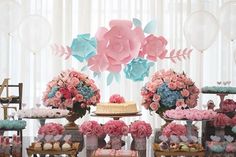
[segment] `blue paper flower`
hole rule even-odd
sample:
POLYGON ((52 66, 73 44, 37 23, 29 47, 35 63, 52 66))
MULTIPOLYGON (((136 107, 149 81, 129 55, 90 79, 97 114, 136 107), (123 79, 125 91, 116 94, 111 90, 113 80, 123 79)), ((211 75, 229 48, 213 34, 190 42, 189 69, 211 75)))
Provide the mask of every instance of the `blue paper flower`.
POLYGON ((78 35, 77 38, 74 39, 71 46, 72 54, 75 58, 81 62, 88 59, 94 55, 96 54, 96 39, 94 38, 90 38, 90 34, 80 34, 82 35, 78 35))
POLYGON ((52 87, 52 88, 48 95, 48 98, 50 98, 54 97, 59 88, 58 86, 56 86, 52 87))
POLYGON ((160 95, 161 99, 160 100, 160 104, 167 107, 171 107, 170 108, 175 106, 176 102, 178 99, 182 99, 181 93, 178 91, 172 91, 165 82, 164 84, 162 84, 160 88, 157 89, 157 94, 160 95))
POLYGON ((129 79, 133 80, 134 81, 142 81, 144 78, 145 77, 149 75, 149 70, 152 65, 153 67, 153 63, 149 62, 145 59, 141 58, 135 58, 137 59, 133 59, 129 64, 127 64, 124 70, 125 75, 126 73, 126 78, 129 79))
POLYGON ((91 98, 94 94, 94 92, 90 87, 86 86, 81 82, 80 82, 77 87, 77 88, 81 95, 83 95, 83 97, 87 100, 91 98))

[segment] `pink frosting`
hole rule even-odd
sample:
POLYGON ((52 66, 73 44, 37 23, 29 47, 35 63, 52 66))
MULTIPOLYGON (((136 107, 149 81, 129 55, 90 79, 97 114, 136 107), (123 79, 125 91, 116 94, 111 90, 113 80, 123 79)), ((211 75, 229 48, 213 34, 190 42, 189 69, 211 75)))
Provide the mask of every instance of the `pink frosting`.
POLYGON ((119 94, 115 94, 111 96, 109 100, 110 103, 124 103, 125 101, 125 99, 121 96, 119 94))
POLYGON ((222 111, 225 112, 232 112, 236 110, 236 102, 234 100, 230 99, 225 99, 227 100, 224 100, 222 107, 222 111))
POLYGON ((185 109, 183 110, 179 108, 175 108, 177 109, 167 110, 164 114, 165 116, 169 118, 176 119, 180 119, 197 120, 205 120, 214 119, 217 113, 212 110, 206 110, 190 109, 185 109))
POLYGON ((230 125, 231 121, 231 119, 229 117, 222 113, 218 113, 214 120, 214 126, 217 127, 223 127, 229 125, 230 125))
POLYGON ((227 145, 225 150, 227 151, 225 152, 236 152, 236 142, 232 143, 231 143, 227 145))

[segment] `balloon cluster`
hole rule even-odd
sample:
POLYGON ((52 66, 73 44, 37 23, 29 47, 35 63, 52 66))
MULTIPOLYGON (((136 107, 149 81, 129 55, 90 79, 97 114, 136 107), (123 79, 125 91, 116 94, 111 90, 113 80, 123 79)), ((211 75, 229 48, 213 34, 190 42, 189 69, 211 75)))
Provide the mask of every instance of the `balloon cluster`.
POLYGON ((41 16, 37 15, 32 15, 22 18, 22 9, 21 4, 20 4, 13 0, 3 0, 1 1, 0 2, 0 9, 1 13, 0 20, 1 21, 0 26, 0 31, 2 31, 9 34, 18 29, 18 32, 19 38, 24 47, 28 49, 32 52, 34 53, 39 52, 42 48, 46 47, 49 42, 51 35, 51 28, 49 23, 47 19, 41 16))
POLYGON ((184 26, 184 34, 187 41, 197 50, 202 52, 211 46, 211 45, 214 41, 217 35, 219 29, 219 25, 223 35, 231 41, 234 41, 236 38, 236 28, 235 30, 236 22, 236 1, 231 1, 226 3, 221 7, 219 22, 217 20, 214 15, 206 11, 200 10, 202 11, 193 12, 187 19, 184 26))

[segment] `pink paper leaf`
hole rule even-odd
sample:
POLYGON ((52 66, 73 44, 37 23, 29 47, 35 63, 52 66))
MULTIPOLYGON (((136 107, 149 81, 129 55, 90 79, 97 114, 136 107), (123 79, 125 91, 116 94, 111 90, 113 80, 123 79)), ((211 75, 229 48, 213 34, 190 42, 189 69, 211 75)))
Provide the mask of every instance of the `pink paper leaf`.
POLYGON ((71 50, 72 49, 68 46, 66 46, 54 44, 52 45, 51 46, 52 52, 56 55, 58 55, 60 57, 65 56, 65 59, 67 59, 72 55, 71 50))
POLYGON ((171 57, 171 61, 174 63, 176 63, 176 62, 173 57, 172 59, 171 57))
POLYGON ((170 53, 170 57, 174 57, 173 56, 175 52, 175 49, 173 49, 170 53))

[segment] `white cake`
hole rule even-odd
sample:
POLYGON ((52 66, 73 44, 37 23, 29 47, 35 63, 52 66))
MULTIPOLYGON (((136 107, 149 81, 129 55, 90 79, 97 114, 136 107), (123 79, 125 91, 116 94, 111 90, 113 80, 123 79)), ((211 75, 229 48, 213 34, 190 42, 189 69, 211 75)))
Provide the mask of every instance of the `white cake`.
POLYGON ((96 107, 96 112, 94 113, 99 114, 112 114, 110 115, 115 114, 134 114, 138 112, 137 107, 135 103, 130 101, 131 102, 119 103, 98 103, 96 107))

